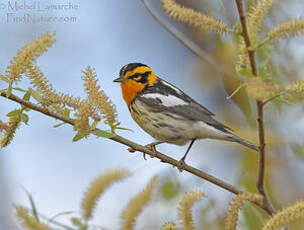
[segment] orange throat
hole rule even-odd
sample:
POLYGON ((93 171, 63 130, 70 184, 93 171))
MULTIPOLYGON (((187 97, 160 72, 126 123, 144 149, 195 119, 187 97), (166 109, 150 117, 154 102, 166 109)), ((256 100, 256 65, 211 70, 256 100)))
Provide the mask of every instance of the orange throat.
POLYGON ((132 101, 137 95, 137 94, 143 90, 145 86, 143 84, 132 81, 129 81, 121 83, 121 87, 123 96, 124 99, 127 104, 128 108, 132 101))

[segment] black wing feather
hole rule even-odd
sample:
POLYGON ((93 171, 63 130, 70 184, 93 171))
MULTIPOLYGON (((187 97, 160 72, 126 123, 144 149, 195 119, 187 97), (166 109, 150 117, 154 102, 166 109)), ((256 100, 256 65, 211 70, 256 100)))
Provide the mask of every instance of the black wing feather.
POLYGON ((136 98, 148 105, 151 106, 157 110, 162 111, 166 111, 174 113, 191 120, 197 121, 201 121, 220 130, 225 132, 229 132, 229 130, 233 131, 228 127, 224 125, 217 121, 213 118, 214 114, 206 108, 198 103, 193 99, 187 95, 182 91, 169 83, 161 79, 159 79, 154 85, 143 90, 136 98), (168 107, 161 104, 161 101, 156 99, 142 97, 142 95, 148 93, 156 93, 161 94, 166 96, 173 95, 179 98, 188 103, 187 105, 180 105, 168 107), (177 89, 178 91, 174 90, 177 89))

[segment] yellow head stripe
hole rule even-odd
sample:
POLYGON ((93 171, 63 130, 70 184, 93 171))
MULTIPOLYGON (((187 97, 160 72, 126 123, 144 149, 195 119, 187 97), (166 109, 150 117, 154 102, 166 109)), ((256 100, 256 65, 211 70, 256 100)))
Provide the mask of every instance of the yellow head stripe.
POLYGON ((124 77, 127 78, 130 76, 131 76, 137 73, 141 74, 149 71, 152 72, 152 69, 150 67, 144 66, 140 66, 132 70, 127 72, 124 77))
POLYGON ((156 82, 157 78, 157 77, 154 73, 153 71, 152 71, 148 78, 148 85, 151 86, 156 82))

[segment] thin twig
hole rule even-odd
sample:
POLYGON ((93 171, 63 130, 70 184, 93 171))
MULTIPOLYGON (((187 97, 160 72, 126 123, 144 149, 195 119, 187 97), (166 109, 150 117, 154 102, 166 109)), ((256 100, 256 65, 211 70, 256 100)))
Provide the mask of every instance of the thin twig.
MULTIPOLYGON (((276 211, 272 205, 268 196, 265 189, 265 184, 264 180, 265 176, 265 134, 264 128, 263 107, 264 105, 262 101, 256 99, 257 112, 257 116, 259 139, 259 160, 258 177, 256 182, 259 193, 264 196, 264 206, 268 213, 271 214, 275 213, 276 211)), ((243 8, 243 0, 236 0, 239 15, 242 27, 242 35, 244 39, 245 43, 247 49, 251 67, 252 73, 254 77, 258 77, 256 63, 255 54, 255 50, 248 49, 251 45, 247 24, 246 19, 243 8)))
POLYGON ((141 0, 143 4, 148 11, 155 20, 172 35, 194 54, 203 60, 208 64, 212 66, 219 74, 223 74, 234 75, 236 74, 234 73, 224 66, 219 66, 219 64, 215 59, 198 45, 194 42, 188 37, 171 24, 169 21, 164 18, 154 9, 149 1, 145 0, 141 0))
POLYGON ((263 102, 263 106, 264 106, 270 102, 271 101, 283 95, 283 93, 280 93, 272 97, 267 99, 264 101, 263 102))

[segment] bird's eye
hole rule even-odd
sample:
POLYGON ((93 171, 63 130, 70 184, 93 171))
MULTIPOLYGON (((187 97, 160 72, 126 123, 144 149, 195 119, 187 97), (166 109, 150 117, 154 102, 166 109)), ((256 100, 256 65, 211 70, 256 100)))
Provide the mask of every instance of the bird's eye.
POLYGON ((132 79, 136 80, 134 81, 138 81, 143 77, 140 76, 138 76, 132 79))
POLYGON ((141 76, 138 74, 134 74, 134 75, 127 77, 130 79, 137 81, 141 79, 141 76))
POLYGON ((144 74, 138 73, 137 73, 133 75, 128 77, 128 79, 132 79, 132 80, 140 83, 144 83, 143 84, 147 82, 148 79, 147 78, 145 72, 144 74))

